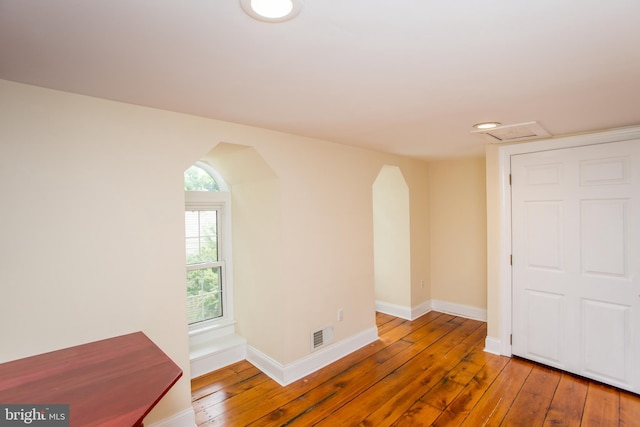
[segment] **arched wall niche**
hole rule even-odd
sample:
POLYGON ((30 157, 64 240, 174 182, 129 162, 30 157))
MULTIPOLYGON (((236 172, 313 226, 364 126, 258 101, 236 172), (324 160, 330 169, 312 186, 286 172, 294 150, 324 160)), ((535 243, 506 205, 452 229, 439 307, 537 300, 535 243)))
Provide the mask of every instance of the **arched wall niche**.
POLYGON ((383 165, 373 185, 374 256, 375 294, 377 306, 406 307, 411 307, 411 266, 410 211, 409 188, 399 167, 395 166, 383 165))

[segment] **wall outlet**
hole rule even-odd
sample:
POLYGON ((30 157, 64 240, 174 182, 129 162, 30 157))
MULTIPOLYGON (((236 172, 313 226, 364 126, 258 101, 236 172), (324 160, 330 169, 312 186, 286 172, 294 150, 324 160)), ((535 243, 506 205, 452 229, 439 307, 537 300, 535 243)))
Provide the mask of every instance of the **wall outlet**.
POLYGON ((424 280, 420 280, 420 287, 423 288, 424 288, 424 280))
POLYGON ((343 309, 339 309, 337 315, 338 321, 343 321, 344 315, 343 309))

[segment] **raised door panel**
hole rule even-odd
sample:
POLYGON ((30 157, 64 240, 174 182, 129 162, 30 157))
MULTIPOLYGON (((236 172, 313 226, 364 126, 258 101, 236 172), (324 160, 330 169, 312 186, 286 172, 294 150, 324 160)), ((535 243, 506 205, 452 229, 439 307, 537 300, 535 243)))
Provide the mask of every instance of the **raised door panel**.
POLYGON ((525 293, 525 305, 526 317, 525 322, 526 334, 525 351, 527 355, 535 357, 537 361, 543 362, 555 367, 564 368, 564 350, 562 333, 565 314, 564 295, 528 290, 525 293))
POLYGON ((631 306, 622 305, 584 299, 582 303, 582 323, 581 331, 583 347, 582 359, 583 373, 607 383, 627 388, 631 386, 632 353, 631 348, 631 306))

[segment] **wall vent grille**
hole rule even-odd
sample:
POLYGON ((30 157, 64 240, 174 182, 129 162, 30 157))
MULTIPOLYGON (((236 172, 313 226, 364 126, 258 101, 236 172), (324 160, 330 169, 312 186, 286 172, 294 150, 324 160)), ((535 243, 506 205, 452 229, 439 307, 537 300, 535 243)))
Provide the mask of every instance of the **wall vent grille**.
POLYGON ((478 135, 493 143, 503 143, 529 140, 545 138, 551 136, 551 134, 540 126, 536 121, 509 125, 499 126, 492 129, 480 129, 472 130, 470 133, 478 135))
POLYGON ((322 329, 311 332, 311 350, 314 351, 327 345, 333 342, 334 337, 333 336, 333 326, 329 326, 322 329))

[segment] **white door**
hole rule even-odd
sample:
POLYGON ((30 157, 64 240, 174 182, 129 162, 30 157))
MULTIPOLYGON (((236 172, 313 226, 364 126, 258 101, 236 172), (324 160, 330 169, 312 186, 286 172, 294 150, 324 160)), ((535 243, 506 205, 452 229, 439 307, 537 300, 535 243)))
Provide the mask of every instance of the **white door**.
POLYGON ((512 191, 512 272, 513 276, 512 353, 516 355, 639 393, 640 389, 640 140, 626 141, 516 155, 511 156, 512 191))

